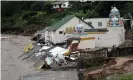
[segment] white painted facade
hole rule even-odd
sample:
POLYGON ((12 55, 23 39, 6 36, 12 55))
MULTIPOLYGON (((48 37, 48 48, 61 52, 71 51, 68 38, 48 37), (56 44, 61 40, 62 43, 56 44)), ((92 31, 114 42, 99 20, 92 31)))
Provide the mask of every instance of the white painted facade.
POLYGON ((56 9, 56 8, 60 8, 60 5, 61 5, 61 8, 69 8, 69 4, 70 5, 68 1, 67 1, 63 3, 62 4, 53 4, 53 8, 56 9))
POLYGON ((95 48, 95 39, 91 39, 93 40, 81 40, 78 47, 80 49, 93 48, 95 48))
POLYGON ((93 35, 96 39, 95 42, 95 46, 98 47, 112 47, 114 45, 118 46, 123 43, 124 43, 125 39, 125 31, 124 26, 118 27, 120 26, 116 27, 118 26, 114 27, 109 27, 108 23, 109 19, 110 18, 92 18, 90 19, 84 19, 85 22, 90 23, 91 21, 92 26, 97 29, 100 28, 107 28, 109 32, 107 32, 104 34, 88 34, 88 36, 92 37, 93 35), (102 24, 100 27, 98 24, 100 21, 102 24))
POLYGON ((64 34, 59 34, 60 31, 64 32, 68 26, 69 27, 76 26, 78 24, 82 24, 84 27, 84 29, 91 29, 91 27, 87 24, 85 23, 91 23, 91 24, 94 28, 95 29, 103 28, 107 28, 108 32, 106 32, 103 34, 97 34, 99 33, 93 34, 83 35, 79 37, 95 37, 95 40, 91 40, 81 41, 80 48, 85 48, 89 47, 87 48, 103 47, 110 47, 114 46, 118 47, 120 44, 124 43, 125 39, 125 31, 124 27, 123 22, 119 22, 123 20, 124 19, 120 17, 119 15, 117 19, 116 14, 115 16, 114 12, 118 13, 119 12, 116 8, 115 6, 111 11, 111 15, 113 15, 113 17, 107 18, 96 18, 84 19, 85 22, 84 22, 80 20, 76 17, 74 17, 59 28, 55 31, 46 32, 45 34, 45 38, 46 40, 48 39, 47 36, 50 36, 50 40, 54 42, 55 43, 62 42, 66 36, 73 36, 75 35, 66 34, 62 33, 64 34), (114 24, 121 24, 119 25, 115 25, 114 27, 114 24))
MULTIPOLYGON (((115 45, 116 47, 123 43, 124 43, 125 39, 125 31, 124 26, 122 27, 108 27, 105 25, 107 21, 107 18, 104 18, 105 22, 101 23, 104 24, 101 28, 107 28, 108 30, 109 31, 104 33, 106 34, 90 34, 82 36, 83 37, 95 37, 95 40, 91 40, 81 41, 79 48, 84 49, 82 48, 87 48, 88 46, 88 48, 103 47, 111 47, 115 45)), ((57 43, 63 41, 66 36, 73 36, 69 34, 59 34, 59 31, 63 31, 61 32, 66 31, 64 30, 68 27, 75 26, 80 23, 84 25, 84 29, 91 29, 91 27, 87 25, 87 24, 80 20, 76 17, 75 17, 73 18, 69 21, 67 22, 58 29, 55 31, 49 31, 51 32, 46 31, 45 34, 45 38, 47 41, 48 37, 46 36, 50 36, 50 40, 54 42, 55 43, 57 43)), ((100 20, 103 20, 101 19, 97 20, 98 21, 94 20, 97 22, 100 20)), ((98 25, 97 27, 93 26, 93 27, 98 28, 98 25)))
POLYGON ((107 22, 109 21, 109 18, 91 18, 89 19, 84 19, 85 22, 90 23, 91 23, 91 25, 95 28, 107 28, 108 24, 107 26, 107 22))
POLYGON ((68 26, 69 27, 76 26, 78 24, 82 24, 83 25, 85 29, 91 29, 91 27, 76 17, 73 17, 72 19, 67 22, 59 28, 57 30, 53 31, 48 31, 50 32, 46 31, 45 34, 45 40, 49 39, 48 38, 47 36, 50 36, 50 40, 54 42, 55 43, 61 42, 66 36, 69 36, 69 34, 63 34, 65 33, 59 34, 60 31, 64 32, 68 26))
POLYGON ((114 44, 117 48, 120 44, 124 43, 125 39, 125 31, 124 27, 108 27, 107 30, 108 28, 109 32, 107 32, 104 34, 88 34, 88 36, 93 37, 91 36, 95 37, 95 47, 112 47, 114 44))

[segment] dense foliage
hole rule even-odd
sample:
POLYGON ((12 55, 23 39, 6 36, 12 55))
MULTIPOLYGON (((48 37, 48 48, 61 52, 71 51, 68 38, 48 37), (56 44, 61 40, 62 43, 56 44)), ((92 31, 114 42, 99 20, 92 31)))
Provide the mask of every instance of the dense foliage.
POLYGON ((52 8, 52 1, 2 1, 1 4, 1 14, 2 32, 14 32, 19 34, 20 33, 25 33, 29 32, 32 33, 39 29, 41 29, 52 24, 53 23, 68 14, 72 14, 75 15, 80 18, 85 17, 83 18, 101 17, 108 17, 111 7, 115 5, 120 11, 122 17, 123 16, 129 13, 133 13, 133 2, 125 2, 127 1, 121 2, 116 1, 114 2, 110 2, 112 1, 106 2, 102 2, 104 1, 98 2, 79 2, 73 1, 69 3, 72 4, 72 7, 68 9, 63 12, 55 12, 52 8))

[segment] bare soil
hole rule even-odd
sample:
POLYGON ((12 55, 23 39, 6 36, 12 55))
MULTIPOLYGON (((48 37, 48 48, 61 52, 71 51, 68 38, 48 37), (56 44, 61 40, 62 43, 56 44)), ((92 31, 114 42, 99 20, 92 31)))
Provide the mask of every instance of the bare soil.
POLYGON ((104 65, 103 64, 103 68, 91 71, 87 72, 84 76, 85 76, 85 80, 93 80, 100 79, 109 75, 118 74, 122 74, 133 71, 132 66, 129 64, 133 63, 133 59, 131 58, 116 58, 112 60, 108 63, 104 65))

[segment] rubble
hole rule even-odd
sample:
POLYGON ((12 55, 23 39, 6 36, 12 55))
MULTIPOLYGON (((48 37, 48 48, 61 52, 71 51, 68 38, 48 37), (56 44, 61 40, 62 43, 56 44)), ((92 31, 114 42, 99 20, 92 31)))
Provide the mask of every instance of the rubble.
POLYGON ((129 58, 116 58, 110 61, 110 62, 106 64, 106 67, 104 64, 103 68, 88 72, 84 74, 85 80, 94 80, 106 77, 106 76, 116 74, 122 74, 127 72, 131 70, 129 70, 127 69, 131 66, 129 66, 131 62, 132 64, 133 60, 133 59, 129 58))
POLYGON ((21 58, 22 60, 29 59, 33 59, 35 63, 34 65, 36 68, 37 69, 41 69, 44 65, 47 66, 51 67, 52 70, 55 70, 61 68, 68 67, 72 67, 77 65, 75 61, 76 61, 77 58, 73 56, 72 56, 74 52, 74 56, 76 52, 77 55, 78 51, 77 53, 76 51, 79 41, 77 40, 71 39, 69 41, 71 40, 71 42, 66 42, 65 44, 55 44, 52 42, 48 40, 47 42, 43 43, 37 41, 37 43, 33 44, 35 45, 30 44, 24 48, 24 52, 26 52, 18 58, 22 57, 21 58))

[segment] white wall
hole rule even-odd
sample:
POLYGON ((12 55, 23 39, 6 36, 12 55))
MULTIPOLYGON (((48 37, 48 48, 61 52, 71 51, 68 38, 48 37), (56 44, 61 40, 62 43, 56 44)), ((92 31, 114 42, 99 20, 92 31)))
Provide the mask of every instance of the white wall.
POLYGON ((78 48, 81 49, 91 48, 95 48, 95 39, 91 40, 81 40, 79 45, 78 48))
POLYGON ((70 27, 75 26, 80 23, 84 26, 85 29, 90 29, 92 27, 90 27, 82 21, 80 20, 76 17, 73 18, 69 21, 63 25, 61 26, 63 27, 61 27, 55 31, 53 39, 53 42, 56 42, 54 43, 59 42, 63 39, 68 35, 70 34, 64 34, 66 35, 62 34, 59 34, 59 31, 65 31, 67 27, 70 27))
POLYGON ((61 7, 62 8, 69 8, 69 2, 66 2, 62 4, 61 7), (64 5, 65 5, 65 6, 64 7, 64 5))
POLYGON ((112 47, 114 45, 118 46, 124 42, 125 40, 125 31, 124 27, 108 27, 107 30, 108 28, 109 32, 107 32, 104 34, 89 34, 87 35, 91 37, 94 36, 96 40, 95 41, 95 47, 112 47))
POLYGON ((92 18, 88 19, 84 19, 84 21, 88 23, 88 22, 92 22, 92 26, 95 28, 107 28, 107 23, 109 19, 110 18, 92 18), (102 22, 102 26, 98 26, 98 22, 102 22))
MULTIPOLYGON (((82 48, 89 47, 91 48, 96 47, 112 47, 114 45, 118 46, 124 42, 125 40, 125 31, 124 27, 105 27, 110 31, 105 33, 106 34, 91 34, 81 36, 83 37, 95 37, 95 41, 81 42, 83 43, 80 45, 84 46, 83 45, 85 46, 82 48), (94 45, 95 43, 95 47, 94 45)), ((73 18, 69 21, 63 25, 61 26, 63 27, 61 27, 54 32, 53 31, 48 35, 51 35, 51 38, 54 43, 56 43, 62 41, 67 35, 71 35, 69 34, 64 34, 66 35, 62 34, 59 34, 59 31, 66 31, 64 30, 68 27, 71 27, 76 25, 80 23, 79 22, 81 22, 81 24, 83 24, 85 29, 91 29, 91 27, 90 27, 86 24, 81 21, 80 21, 79 20, 79 19, 75 17, 73 18)))

